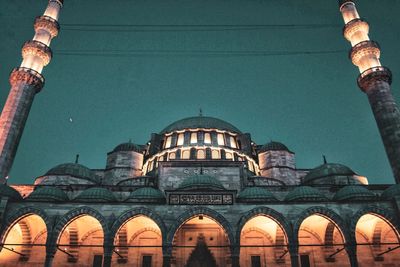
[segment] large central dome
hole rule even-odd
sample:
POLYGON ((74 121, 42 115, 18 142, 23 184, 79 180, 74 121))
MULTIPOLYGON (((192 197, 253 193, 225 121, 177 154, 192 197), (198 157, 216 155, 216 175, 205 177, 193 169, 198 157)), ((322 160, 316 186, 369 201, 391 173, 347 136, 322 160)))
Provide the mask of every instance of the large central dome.
POLYGON ((236 133, 241 133, 241 131, 231 124, 225 121, 216 118, 203 116, 198 116, 196 117, 190 117, 182 119, 173 123, 169 125, 161 131, 161 134, 180 130, 187 129, 194 129, 198 128, 211 129, 215 129, 224 130, 236 133))

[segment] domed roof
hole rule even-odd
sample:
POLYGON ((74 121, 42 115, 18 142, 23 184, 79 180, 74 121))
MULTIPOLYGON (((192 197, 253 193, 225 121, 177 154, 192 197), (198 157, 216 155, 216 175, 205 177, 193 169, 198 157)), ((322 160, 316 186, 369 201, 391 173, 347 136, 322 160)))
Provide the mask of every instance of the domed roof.
POLYGON ((400 184, 396 184, 389 187, 382 193, 381 198, 387 200, 389 200, 395 197, 396 196, 400 196, 400 184))
POLYGON ((330 177, 335 176, 348 176, 353 177, 351 176, 356 175, 356 173, 348 167, 344 165, 335 163, 327 163, 317 167, 312 170, 304 177, 303 182, 305 184, 309 183, 320 178, 330 177))
POLYGON ((334 195, 333 200, 338 201, 358 200, 358 201, 375 199, 376 195, 372 192, 365 188, 365 187, 357 185, 347 185, 342 188, 334 195))
POLYGON ((113 193, 109 190, 105 188, 99 187, 93 187, 88 189, 87 189, 80 193, 75 199, 76 201, 87 202, 114 202, 117 200, 116 199, 113 193))
POLYGON ((184 180, 182 182, 179 186, 178 189, 203 189, 207 188, 220 189, 225 189, 222 184, 219 180, 211 176, 200 174, 201 175, 196 175, 188 177, 184 180))
POLYGON ((279 142, 272 141, 264 145, 260 148, 259 152, 274 151, 289 151, 289 149, 283 144, 279 142))
POLYGON ((171 124, 162 130, 161 134, 175 131, 179 130, 188 129, 202 128, 209 129, 216 129, 229 131, 237 133, 241 133, 240 130, 231 124, 222 120, 216 118, 203 116, 199 116, 195 117, 190 117, 182 119, 171 124))
POLYGON ((150 187, 144 187, 137 189, 130 194, 128 198, 129 199, 135 199, 139 198, 144 199, 164 199, 165 197, 163 193, 158 189, 157 189, 150 187))
POLYGON ((56 166, 46 172, 45 176, 54 175, 66 175, 73 176, 73 177, 86 179, 92 181, 96 183, 98 182, 97 178, 93 172, 90 169, 83 165, 76 163, 65 163, 56 166))
POLYGON ((247 187, 241 191, 238 195, 238 198, 241 199, 255 199, 270 200, 275 201, 277 200, 273 194, 267 190, 263 188, 255 186, 256 187, 247 187))
POLYGON ((297 187, 286 195, 285 200, 286 201, 325 201, 329 199, 321 193, 323 192, 321 192, 315 188, 314 188, 307 186, 301 186, 297 187))
POLYGON ((129 151, 134 151, 139 153, 143 152, 142 151, 140 146, 135 144, 131 142, 126 142, 128 143, 124 143, 120 144, 114 148, 112 152, 129 151))
POLYGON ((68 201, 68 197, 66 193, 60 189, 56 187, 52 186, 46 186, 44 187, 37 187, 27 198, 27 199, 35 201, 49 201, 53 202, 55 201, 57 202, 68 201))
POLYGON ((21 200, 22 198, 19 192, 13 188, 5 184, 0 184, 0 197, 7 197, 14 200, 21 200))

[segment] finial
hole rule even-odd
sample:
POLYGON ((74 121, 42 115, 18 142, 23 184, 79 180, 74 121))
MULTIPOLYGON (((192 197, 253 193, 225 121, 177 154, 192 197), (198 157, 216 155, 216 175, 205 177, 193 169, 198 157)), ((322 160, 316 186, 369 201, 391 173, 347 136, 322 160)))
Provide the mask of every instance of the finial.
POLYGON ((201 106, 199 109, 199 116, 202 117, 203 116, 203 112, 201 106))
POLYGON ((327 160, 325 155, 321 155, 323 156, 323 160, 324 164, 327 164, 327 160))
POLYGON ((76 154, 75 164, 78 164, 79 160, 79 154, 76 154))

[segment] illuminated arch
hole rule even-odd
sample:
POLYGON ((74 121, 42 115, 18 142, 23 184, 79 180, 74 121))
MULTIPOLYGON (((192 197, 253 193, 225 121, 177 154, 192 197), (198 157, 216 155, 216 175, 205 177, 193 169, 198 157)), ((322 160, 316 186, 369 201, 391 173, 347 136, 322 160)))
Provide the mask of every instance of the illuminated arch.
POLYGON ((231 225, 222 215, 215 211, 206 207, 194 207, 196 208, 191 208, 186 211, 177 218, 174 222, 167 234, 166 241, 167 244, 172 244, 175 235, 177 231, 180 227, 182 225, 187 221, 194 217, 201 215, 205 215, 212 219, 224 229, 228 237, 230 244, 236 244, 235 239, 231 225))
POLYGON ((300 214, 299 218, 294 225, 294 234, 296 235, 299 246, 298 252, 300 256, 319 263, 320 265, 326 262, 334 262, 338 265, 350 265, 350 259, 344 246, 350 237, 346 229, 346 225, 339 215, 329 209, 322 207, 311 207, 300 214))
POLYGON ((46 256, 46 245, 48 234, 47 235, 49 227, 47 216, 42 210, 31 207, 26 207, 16 211, 6 218, 3 227, 1 238, 1 243, 6 244, 0 248, 0 261, 6 262, 17 265, 20 262, 25 262, 28 264, 43 264, 46 256))

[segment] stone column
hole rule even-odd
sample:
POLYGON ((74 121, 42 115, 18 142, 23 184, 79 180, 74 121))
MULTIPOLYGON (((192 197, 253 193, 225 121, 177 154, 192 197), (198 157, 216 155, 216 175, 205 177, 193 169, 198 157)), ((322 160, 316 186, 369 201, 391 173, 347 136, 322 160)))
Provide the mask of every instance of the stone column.
POLYGON ((350 266, 353 267, 358 267, 357 253, 356 248, 356 244, 352 242, 347 244, 346 243, 345 248, 346 250, 349 258, 350 266))
POLYGON ((47 243, 46 246, 46 253, 44 267, 52 267, 53 262, 56 252, 56 244, 51 243, 47 243))
POLYGON ((162 250, 163 254, 163 267, 169 267, 171 266, 172 252, 172 245, 170 244, 163 244, 162 250))
POLYGON ((293 242, 296 244, 289 244, 288 250, 289 250, 290 257, 291 261, 291 266, 294 267, 300 267, 299 262, 298 246, 297 242, 293 242))

